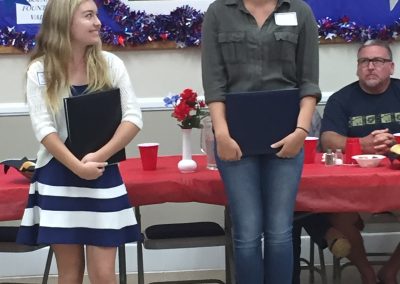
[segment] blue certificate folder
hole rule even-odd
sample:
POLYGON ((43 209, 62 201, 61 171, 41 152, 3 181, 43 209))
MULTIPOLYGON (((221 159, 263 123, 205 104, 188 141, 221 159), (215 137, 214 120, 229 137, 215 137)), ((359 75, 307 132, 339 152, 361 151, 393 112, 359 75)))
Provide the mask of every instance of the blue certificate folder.
POLYGON ((283 90, 239 92, 227 93, 225 98, 226 116, 230 135, 239 145, 244 156, 263 154, 270 154, 278 152, 280 150, 271 148, 270 145, 280 140, 295 130, 299 111, 299 105, 300 101, 298 89, 283 89, 283 90))
MULTIPOLYGON (((72 97, 64 98, 64 103, 68 135, 67 146, 70 150, 78 159, 82 159, 87 154, 96 151, 106 144, 113 136, 121 121, 122 116, 120 90, 117 88, 108 90, 90 93, 72 97)), ((125 149, 122 149, 111 157, 107 162, 110 164, 126 160, 125 149)))

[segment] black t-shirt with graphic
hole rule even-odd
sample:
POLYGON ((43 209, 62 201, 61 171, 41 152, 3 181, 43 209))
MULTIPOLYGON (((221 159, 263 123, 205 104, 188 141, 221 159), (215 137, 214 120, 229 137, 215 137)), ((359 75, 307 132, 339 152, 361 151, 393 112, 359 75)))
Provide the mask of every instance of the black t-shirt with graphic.
POLYGON ((328 100, 324 112, 321 129, 321 133, 325 131, 333 131, 347 137, 363 137, 368 135, 374 130, 388 128, 390 133, 395 133, 400 132, 400 80, 396 79, 391 79, 390 87, 384 93, 371 95, 363 91, 359 85, 358 81, 351 84, 334 93, 328 100))

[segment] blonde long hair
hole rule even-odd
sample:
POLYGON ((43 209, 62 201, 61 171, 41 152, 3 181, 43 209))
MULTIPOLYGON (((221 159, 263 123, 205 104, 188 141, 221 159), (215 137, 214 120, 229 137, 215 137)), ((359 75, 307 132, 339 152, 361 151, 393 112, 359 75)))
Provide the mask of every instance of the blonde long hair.
MULTIPOLYGON (((70 30, 73 14, 81 3, 89 0, 48 0, 43 16, 42 23, 40 30, 36 38, 36 45, 32 55, 30 63, 34 62, 37 60, 43 60, 46 85, 46 100, 49 107, 54 111, 58 111, 61 105, 63 90, 70 92, 70 86, 68 72, 68 67, 72 54, 70 35, 70 30)), ((98 45, 88 46, 85 55, 88 80, 88 92, 104 89, 111 87, 111 81, 107 66, 107 63, 101 52, 101 41, 98 45)))

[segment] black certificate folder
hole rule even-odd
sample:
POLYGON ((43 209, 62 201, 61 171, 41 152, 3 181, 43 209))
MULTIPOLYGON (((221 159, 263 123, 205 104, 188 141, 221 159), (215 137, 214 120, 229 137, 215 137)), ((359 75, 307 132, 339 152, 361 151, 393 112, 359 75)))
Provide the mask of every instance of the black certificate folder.
MULTIPOLYGON (((117 88, 108 90, 90 93, 72 97, 64 98, 64 104, 67 124, 68 138, 67 144, 70 150, 78 159, 82 159, 87 154, 96 151, 106 144, 113 136, 121 121, 122 116, 120 90, 117 88)), ((125 149, 122 149, 111 157, 107 162, 110 164, 126 160, 125 149)))
POLYGON ((274 149, 269 146, 282 139, 295 130, 297 123, 300 102, 298 89, 286 89, 282 90, 227 93, 225 98, 226 112, 226 117, 230 135, 239 145, 244 156, 263 154, 270 154, 278 152, 279 149, 274 149))

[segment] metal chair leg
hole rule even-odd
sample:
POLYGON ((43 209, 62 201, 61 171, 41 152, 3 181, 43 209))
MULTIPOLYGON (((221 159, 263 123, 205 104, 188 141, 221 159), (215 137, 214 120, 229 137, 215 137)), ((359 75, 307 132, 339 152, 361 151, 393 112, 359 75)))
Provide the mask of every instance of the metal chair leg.
POLYGON ((322 284, 327 284, 327 279, 326 268, 325 264, 324 253, 322 249, 320 248, 318 248, 319 255, 320 261, 320 266, 321 276, 322 284))
POLYGON ((127 283, 126 264, 126 256, 125 245, 123 244, 118 247, 118 251, 119 269, 119 280, 120 284, 125 284, 127 283))
MULTIPOLYGON (((140 240, 138 241, 137 242, 137 260, 138 280, 138 284, 144 284, 144 271, 143 256, 143 252, 142 241, 140 240)), ((135 209, 135 215, 137 222, 137 223, 141 228, 141 215, 139 206, 136 206, 135 209)))
POLYGON ((45 269, 42 281, 42 284, 47 284, 50 270, 53 255, 53 251, 51 247, 52 246, 49 246, 49 250, 47 258, 46 263, 45 269))
POLYGON ((311 284, 315 282, 315 278, 314 271, 315 267, 314 252, 315 254, 314 242, 313 242, 310 237, 310 253, 309 257, 310 267, 311 268, 309 272, 309 283, 311 283, 311 284))
POLYGON ((333 256, 333 283, 336 284, 340 284, 341 282, 341 273, 340 262, 340 258, 333 256))
POLYGON ((138 284, 144 284, 144 272, 143 255, 143 250, 142 243, 143 242, 139 241, 137 243, 137 257, 138 275, 138 284))

